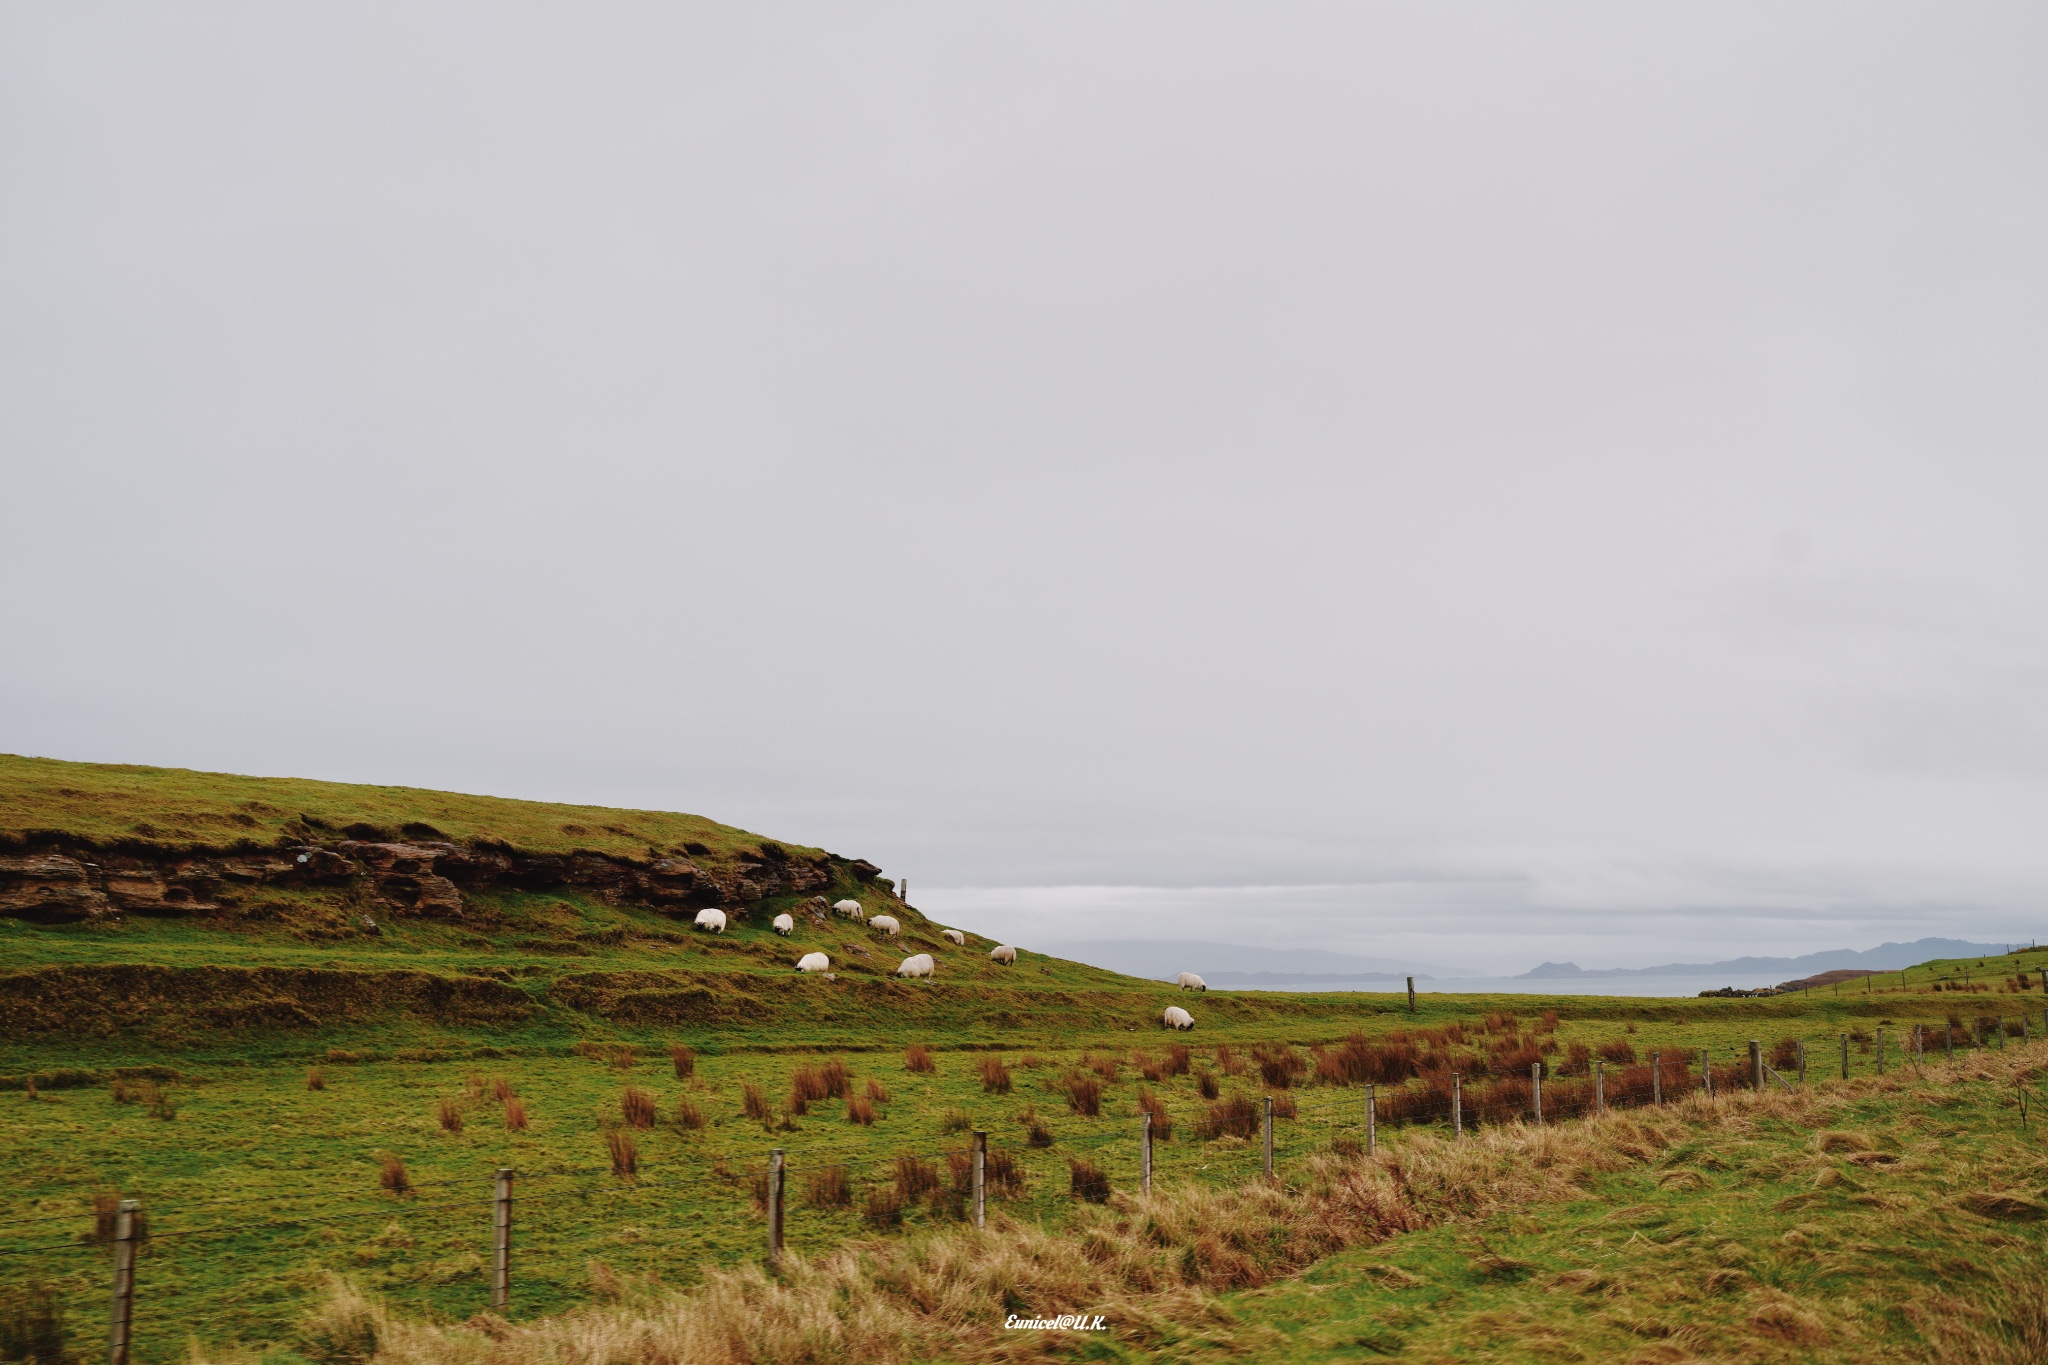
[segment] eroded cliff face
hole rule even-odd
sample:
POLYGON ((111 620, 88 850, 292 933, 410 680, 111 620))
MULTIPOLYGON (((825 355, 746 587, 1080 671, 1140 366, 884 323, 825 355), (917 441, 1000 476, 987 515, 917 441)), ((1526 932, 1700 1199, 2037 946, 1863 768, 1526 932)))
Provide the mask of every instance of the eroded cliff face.
POLYGON ((501 845, 465 845, 442 841, 383 842, 350 839, 328 844, 295 844, 257 853, 107 853, 53 844, 0 858, 0 915, 45 922, 81 921, 129 913, 152 915, 205 915, 225 912, 258 888, 344 888, 390 915, 464 919, 478 912, 470 893, 574 887, 610 903, 638 905, 679 914, 707 906, 743 907, 768 896, 821 892, 839 875, 869 882, 880 870, 864 861, 793 857, 774 843, 727 861, 653 854, 641 861, 594 853, 532 854, 501 845))

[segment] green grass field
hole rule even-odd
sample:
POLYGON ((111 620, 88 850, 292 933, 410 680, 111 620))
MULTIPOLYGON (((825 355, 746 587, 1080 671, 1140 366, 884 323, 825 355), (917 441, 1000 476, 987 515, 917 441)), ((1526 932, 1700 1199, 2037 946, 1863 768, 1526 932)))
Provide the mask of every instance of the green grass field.
MULTIPOLYGON (((418 1318, 460 1322, 488 1307, 489 1185, 497 1167, 518 1171, 512 1321, 525 1322, 759 1259, 764 1241, 754 1179, 775 1146, 789 1153, 790 1245, 813 1255, 868 1237, 914 1240, 958 1225, 951 1197, 911 1201, 899 1229, 864 1222, 868 1190, 895 1188, 899 1157, 931 1164, 942 1179, 976 1127, 1023 1173, 995 1199, 999 1216, 1059 1231, 1094 1216, 1070 1194, 1070 1161, 1093 1162, 1122 1193, 1136 1189, 1140 1092, 1174 1125, 1155 1153, 1158 1187, 1238 1188, 1259 1177, 1256 1141, 1203 1135, 1206 1072, 1224 1100, 1278 1095, 1298 1111, 1275 1126, 1282 1181, 1365 1139, 1363 1088, 1318 1082, 1313 1053, 1349 1038, 1436 1048, 1477 1085, 1512 1045, 1536 1050, 1558 1095, 1585 1090, 1586 1055, 1712 1054, 1726 1085, 1749 1040, 1807 1039, 1811 1097, 1840 1093, 1830 1117, 1897 1161, 1811 1150, 1813 1114, 1759 1121, 1724 1150, 1692 1149, 1602 1174, 1553 1208, 1458 1213, 1378 1247, 1343 1252, 1228 1309, 1275 1330, 1229 1335, 1229 1350, 1281 1358, 1560 1359, 1711 1357, 1707 1324, 1739 1300, 1747 1337, 1795 1351, 1918 1340, 1916 1324, 1856 1305, 1865 1286, 1924 1272, 1935 1246, 1988 1285, 2037 1240, 2030 1218, 1955 1213, 1959 1188, 2026 1185, 2034 1143, 1984 1066, 2027 1069, 2043 1032, 2042 952, 1928 966, 1830 991, 1748 1001, 1489 996, 1359 994, 1211 993, 1199 996, 1028 952, 1004 968, 975 934, 958 950, 910 906, 897 940, 837 917, 781 938, 765 925, 799 896, 759 902, 723 936, 699 934, 671 914, 566 888, 477 894, 459 921, 387 915, 378 934, 346 932, 356 904, 334 889, 261 889, 210 915, 48 923, 0 919, 1 1286, 54 1292, 81 1357, 103 1349, 109 1250, 95 1237, 95 1199, 142 1199, 151 1234, 139 1266, 137 1360, 179 1360, 190 1342, 333 1361, 302 1327, 338 1272, 418 1318), (835 1097, 789 1113, 794 1073, 833 1060, 886 1094, 865 1126, 835 1097), (1965 1060, 1908 1067, 1902 1040, 1954 1021, 1965 1060), (1104 1082, 1099 1116, 1073 1112, 1062 1083, 1080 1071, 1104 1082), (1253 1053, 1285 1048, 1304 1068, 1283 1086, 1262 1078, 1253 1053), (940 959, 936 981, 893 980, 895 958, 919 950, 940 959), (791 962, 814 947, 833 956, 837 980, 798 977, 791 962), (1178 1041, 1194 1052, 1186 1074, 1141 1077, 1178 1041), (615 1176, 608 1142, 623 1131, 638 1150, 634 1177, 615 1176), (653 1097, 653 1126, 628 1126, 622 1105, 629 1087, 653 1097), (843 1168, 849 1203, 819 1202, 810 1183, 843 1168), (1178 1002, 1197 1015, 1192 1034, 1163 1033, 1158 1013, 1178 1002), (1010 1067, 1009 1093, 991 1093, 977 1071, 991 1056, 1010 1067), (403 1161, 413 1189, 396 1195, 380 1183, 386 1156, 403 1161), (500 1080, 526 1110, 525 1131, 508 1131, 500 1080), (1978 1018, 2028 1031, 1967 1043, 1978 1018), (931 1073, 906 1069, 910 1044, 933 1050, 931 1073), (1869 1229, 1908 1210, 1894 1247, 1869 1229), (695 1051, 693 1075, 676 1076, 669 1045, 695 1051), (771 1107, 766 1121, 741 1112, 748 1085, 771 1107), (1770 1327, 1774 1293, 1803 1313, 1770 1327), (1840 1081, 1837 1038, 1847 1034, 1852 1080, 1840 1081)), ((0 842, 34 849, 77 820, 76 846, 205 834, 199 815, 262 801, 287 815, 561 840, 564 827, 632 829, 635 848, 723 829, 704 820, 304 783, 287 800, 258 780, 11 760, 0 768, 0 842)), ((1381 1161, 1447 1136, 1436 1122, 1380 1131, 1381 1161)), ((1225 1347, 1153 1337, 1143 1349, 1196 1357, 1225 1347)), ((279 827, 238 825, 252 840, 305 838, 279 827)))

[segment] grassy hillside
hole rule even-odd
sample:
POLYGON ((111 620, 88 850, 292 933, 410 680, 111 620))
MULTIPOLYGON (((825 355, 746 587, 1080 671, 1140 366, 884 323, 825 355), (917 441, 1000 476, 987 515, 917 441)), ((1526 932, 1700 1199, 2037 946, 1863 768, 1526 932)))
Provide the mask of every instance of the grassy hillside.
MULTIPOLYGON (((629 858, 701 844, 715 856, 760 849, 761 837, 696 815, 547 803, 417 789, 211 773, 133 765, 91 764, 0 754, 0 849, 55 837, 102 849, 158 849, 172 851, 272 846, 344 833, 371 839, 428 838, 502 842, 545 854, 590 851, 629 858)), ((822 851, 787 844, 792 853, 816 854, 822 851)))
MULTIPOLYGON (((341 1273, 409 1320, 470 1318, 485 1308, 489 1179, 503 1165, 520 1172, 514 1322, 703 1282, 757 1261, 762 1234, 754 1179, 774 1146, 791 1159, 791 1245, 820 1258, 879 1233, 892 1248, 958 1235, 948 1164, 979 1127, 1019 1177, 996 1193, 998 1216, 1064 1247, 1103 1215, 1075 1192, 1075 1162, 1099 1169, 1115 1191, 1135 1190, 1140 1107, 1172 1130, 1156 1151, 1159 1188, 1228 1201, 1258 1173, 1258 1144, 1219 1120, 1219 1107, 1279 1097, 1276 1150, 1284 1187, 1313 1185, 1365 1140, 1364 1082, 1377 1076, 1384 1155, 1398 1171, 1448 1138, 1441 1088, 1453 1069, 1464 1079, 1472 1136, 1518 1152, 1530 1059, 1544 1065, 1551 1123, 1589 1102, 1592 1058, 1608 1056, 1616 1088, 1655 1052, 1687 1074, 1707 1048, 1723 1098, 1744 1083, 1748 1039, 1809 1045, 1810 1109, 1762 1138, 1784 1170, 1820 1182, 1820 1165, 1791 1153, 1822 1118, 1868 1130, 1879 1149, 1922 1160, 1888 1125, 1933 1107, 1943 1085, 1965 1096, 1941 1170, 2002 1154, 2013 1080, 2032 1085, 2048 952, 1934 965, 1795 997, 1709 1000, 1423 995, 1412 1015, 1396 994, 1212 992, 1198 996, 1028 951, 1005 968, 968 925, 964 949, 848 860, 783 843, 819 883, 734 903, 726 934, 694 931, 688 904, 647 900, 631 881, 467 886, 429 913, 374 876, 228 881, 185 907, 73 920, 0 918, 0 1286, 0 1296, 61 1305, 79 1350, 101 1349, 107 1263, 93 1208, 120 1194, 143 1199, 150 1219, 137 1338, 144 1362, 180 1359, 190 1337, 338 1364, 364 1352, 307 1323, 341 1273), (1907 1068, 1901 1043, 1915 1023, 1957 1039, 1962 1061, 1907 1068), (900 936, 809 909, 846 895, 902 920, 900 936), (935 981, 897 981, 895 962, 923 950, 940 963, 935 981), (850 1080, 799 1104, 808 1074, 837 1061, 850 1080), (898 1224, 867 1219, 868 1198, 911 1192, 898 1224), (1196 1014, 1193 1035, 1163 1035, 1158 1014, 1170 1002, 1196 1014), (793 959, 815 949, 832 956, 834 980, 797 975, 793 959), (614 1172, 618 1137, 632 1140, 636 1171, 614 1172), (941 1190, 924 1191, 907 1160, 935 1167, 941 1190), (409 1193, 382 1183, 390 1160, 408 1171, 409 1193), (929 1048, 931 1069, 911 1069, 909 1046, 929 1048), (768 927, 785 910, 797 921, 789 939, 768 927), (830 1171, 846 1195, 811 1190, 830 1171)), ((768 859, 762 838, 690 817, 142 769, 0 761, 0 812, 18 866, 57 850, 77 863, 162 865, 227 849, 314 848, 362 859, 364 841, 474 842, 513 852, 656 868, 668 854, 726 873, 768 859)), ((1556 1326, 1564 1310, 1652 1290, 1632 1270, 1604 1300, 1543 1296, 1578 1241, 1605 1237, 1610 1207, 1719 1200, 1759 1237, 1786 1235, 1759 1207, 1734 1208, 1763 1158, 1717 1167, 1648 1157, 1587 1170, 1585 1207, 1549 1184, 1517 1200, 1563 1199, 1534 1226, 1451 1223, 1506 1207, 1495 1196, 1432 1213, 1398 1270, 1319 1270, 1286 1294, 1297 1343, 1232 1330, 1222 1354, 1407 1350, 1427 1359, 1473 1354, 1496 1318, 1619 1348, 1592 1327, 1556 1326), (1472 1282, 1452 1257, 1474 1237, 1526 1269, 1472 1282)), ((1266 1281, 1348 1243, 1313 1239, 1273 1261, 1254 1240, 1195 1247, 1202 1265, 1266 1265, 1252 1280, 1204 1277, 1202 1295, 1266 1281)), ((1989 1285, 2019 1248, 1978 1238, 1956 1253, 1989 1285)), ((1149 1328, 1115 1340, 1197 1356, 1213 1348, 1149 1328)), ((1655 1120, 1714 1128, 1722 1111, 1688 1097, 1655 1120)), ((1204 1297, 1188 1309, 1220 1324, 1264 1311, 1204 1297)), ((1665 1224, 1631 1223, 1626 1256, 1648 1255, 1665 1224)), ((1954 1200, 1915 1195, 1926 1218, 1949 1218, 1954 1200)), ((1055 1281, 1015 1284, 1018 1304, 1055 1281)))

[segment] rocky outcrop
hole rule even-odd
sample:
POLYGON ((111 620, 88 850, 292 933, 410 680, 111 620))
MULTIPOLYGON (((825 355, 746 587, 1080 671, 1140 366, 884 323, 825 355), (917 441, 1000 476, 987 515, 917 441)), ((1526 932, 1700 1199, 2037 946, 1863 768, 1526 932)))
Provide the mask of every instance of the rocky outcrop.
POLYGON ((261 853, 104 855, 57 847, 0 857, 0 915, 47 922, 88 920, 125 912, 158 915, 215 914, 257 887, 355 887, 388 914, 463 919, 471 910, 464 893, 576 887, 606 901, 688 914, 704 906, 741 907, 769 896, 820 891, 833 884, 834 858, 796 858, 777 845, 764 843, 758 855, 743 853, 726 864, 665 855, 636 861, 598 853, 534 854, 503 845, 439 841, 391 842, 348 838, 331 845, 297 844, 261 853))

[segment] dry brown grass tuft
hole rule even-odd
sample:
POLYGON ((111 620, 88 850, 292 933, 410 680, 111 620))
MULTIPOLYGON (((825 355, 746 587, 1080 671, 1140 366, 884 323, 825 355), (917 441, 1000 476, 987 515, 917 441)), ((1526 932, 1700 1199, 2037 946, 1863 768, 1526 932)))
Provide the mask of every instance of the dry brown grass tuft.
POLYGON ((851 1204, 851 1188, 846 1167, 842 1165, 829 1165, 808 1173, 805 1178, 805 1194, 807 1202, 813 1206, 824 1208, 843 1208, 851 1204))
POLYGON ((1216 1100, 1220 1093, 1220 1083, 1218 1077, 1212 1072, 1204 1070, 1196 1074, 1197 1091, 1204 1100, 1216 1100))
POLYGON ((316 1068, 309 1071, 307 1077, 306 1084, 308 1091, 323 1091, 326 1087, 326 1080, 322 1071, 316 1068))
POLYGON ((989 1054, 981 1057, 976 1066, 985 1092, 995 1094, 1010 1094, 1012 1089, 1012 1078, 1011 1069, 1003 1063, 999 1056, 989 1054))
POLYGON ((464 1130, 464 1114, 461 1106, 456 1100, 444 1098, 438 1102, 437 1111, 439 1126, 445 1131, 458 1134, 464 1130))
POLYGON ((637 1173, 637 1146, 631 1135, 623 1130, 614 1130, 606 1134, 606 1142, 613 1175, 622 1177, 631 1176, 637 1173))
POLYGON ((1260 1130, 1261 1120, 1259 1108, 1248 1097, 1235 1096, 1212 1105, 1207 1116, 1197 1124, 1197 1136, 1205 1140, 1228 1136, 1248 1139, 1260 1130))
POLYGON ((526 1131, 528 1126, 528 1118, 523 1101, 515 1096, 505 1101, 504 1112, 505 1126, 507 1130, 517 1132, 526 1131))
POLYGON ((631 1128, 648 1129, 654 1128, 658 1115, 656 1099, 651 1093, 636 1087, 629 1087, 621 1093, 620 1110, 623 1122, 631 1128))
POLYGON ((893 1186, 877 1185, 868 1189, 862 1218, 870 1226, 880 1230, 888 1230, 902 1227, 902 1200, 893 1186))
POLYGON ((752 1083, 743 1081, 741 1085, 742 1099, 742 1113, 744 1117, 765 1122, 771 1118, 771 1111, 760 1088, 752 1083))
POLYGON ((905 1066, 908 1071, 918 1074, 930 1074, 936 1069, 932 1053, 925 1045, 912 1044, 905 1051, 905 1066))
POLYGON ((1064 1078, 1060 1083, 1060 1089, 1064 1092, 1070 1112, 1085 1117, 1099 1117, 1101 1110, 1102 1082, 1094 1076, 1075 1073, 1064 1078))
POLYGON ((1070 1192, 1076 1198, 1097 1204, 1107 1203, 1111 1194, 1111 1187, 1106 1173, 1090 1162, 1077 1158, 1070 1160, 1070 1192))
POLYGON ((1136 1100, 1139 1112, 1151 1114, 1151 1132, 1154 1139, 1160 1141, 1172 1140, 1173 1120, 1163 1101, 1147 1089, 1141 1088, 1136 1100))
POLYGON ((863 1126, 871 1126, 875 1119, 873 1104, 866 1097, 855 1097, 847 1102, 846 1116, 847 1122, 863 1126))
POLYGON ((865 1083, 865 1099, 872 1104, 888 1104, 889 1098, 886 1088, 876 1078, 868 1078, 865 1083))
POLYGON ((685 1044, 671 1043, 668 1049, 676 1079, 688 1079, 694 1075, 695 1061, 695 1052, 685 1044))
POLYGON ((516 1092, 507 1078, 500 1076, 493 1079, 491 1083, 491 1096, 498 1103, 505 1103, 515 1098, 516 1092))
POLYGON ((973 1118, 966 1110, 956 1107, 951 1107, 942 1115, 939 1127, 942 1134, 948 1135, 972 1130, 973 1118))
POLYGON ((895 1190, 903 1204, 915 1204, 940 1187, 940 1178, 936 1166, 919 1158, 914 1154, 905 1154, 897 1156, 893 1163, 895 1190))
POLYGON ((678 1099, 671 1116, 672 1125, 679 1130, 693 1131, 702 1129, 705 1121, 700 1108, 686 1096, 678 1099))
POLYGON ((407 1169, 402 1159, 394 1154, 386 1153, 380 1157, 380 1187, 393 1193, 402 1195, 410 1192, 412 1187, 407 1169))

